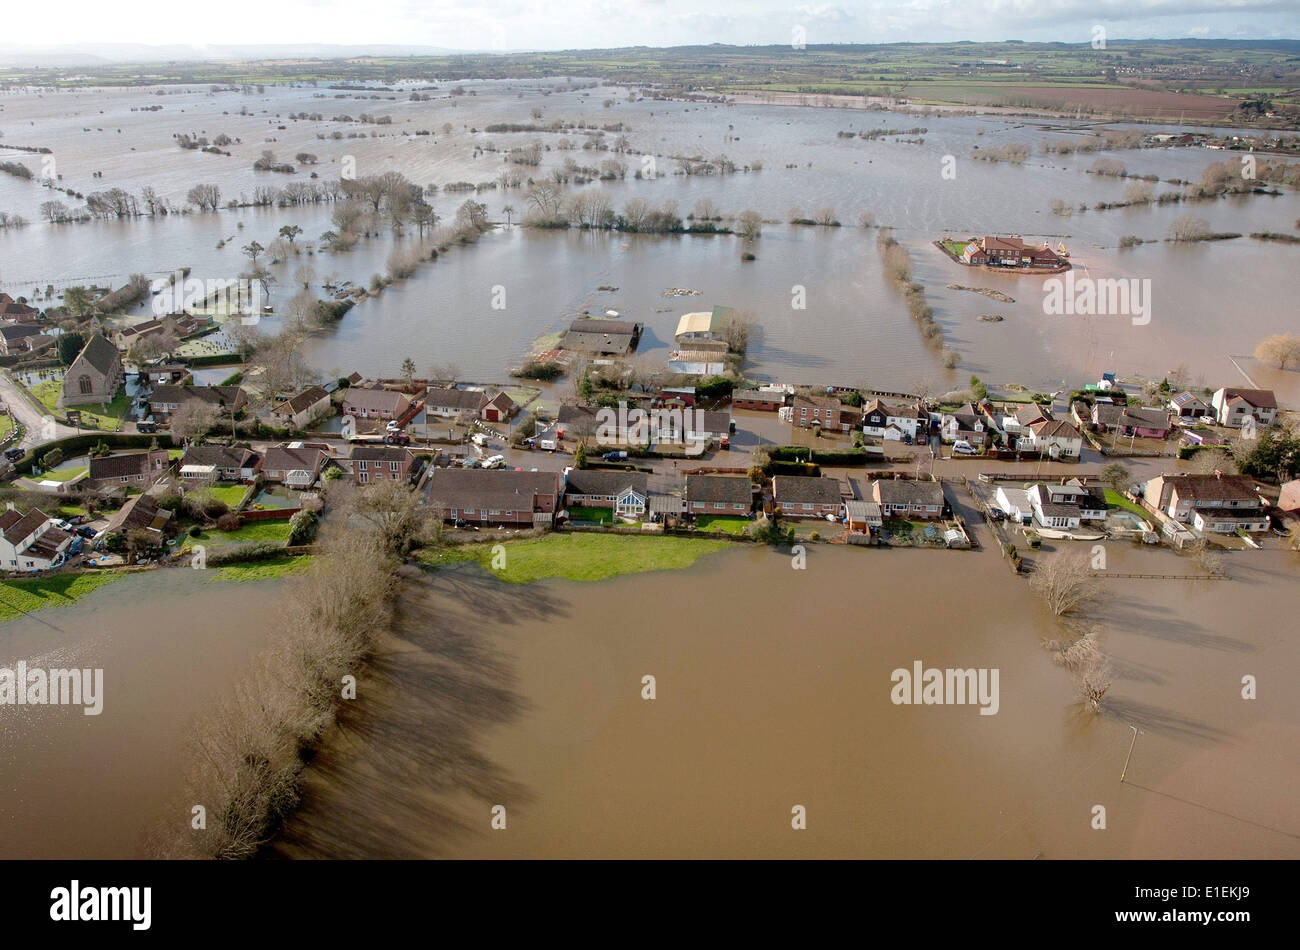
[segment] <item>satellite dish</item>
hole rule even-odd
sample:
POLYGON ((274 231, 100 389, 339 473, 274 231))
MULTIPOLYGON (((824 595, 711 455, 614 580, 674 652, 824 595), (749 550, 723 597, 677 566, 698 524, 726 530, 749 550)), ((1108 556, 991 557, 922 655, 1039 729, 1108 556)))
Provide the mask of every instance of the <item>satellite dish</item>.
POLYGON ((607 316, 613 317, 617 317, 620 315, 618 311, 610 309, 605 312, 607 316))

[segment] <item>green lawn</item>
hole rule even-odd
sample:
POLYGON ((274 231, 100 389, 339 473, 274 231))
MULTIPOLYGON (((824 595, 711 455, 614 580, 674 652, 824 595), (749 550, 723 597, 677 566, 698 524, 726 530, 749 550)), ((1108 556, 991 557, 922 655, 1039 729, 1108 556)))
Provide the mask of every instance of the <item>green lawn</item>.
POLYGON ((0 416, 0 439, 6 437, 14 428, 13 416, 7 415, 0 416))
POLYGON ((97 588, 124 578, 126 574, 122 572, 105 571, 95 573, 69 574, 18 580, 0 581, 0 621, 12 620, 26 613, 57 606, 63 606, 74 602, 97 588))
POLYGON ((695 523, 698 529, 706 532, 720 530, 726 534, 742 535, 747 527, 755 522, 749 519, 730 516, 706 516, 698 516, 695 523))
POLYGON ((44 473, 39 476, 34 476, 35 480, 42 481, 67 482, 88 472, 88 466, 81 466, 69 468, 49 471, 44 473))
POLYGON ((223 502, 232 510, 236 508, 249 490, 249 486, 238 484, 213 484, 208 490, 212 498, 223 502))
POLYGON ((969 242, 965 241, 956 241, 949 240, 940 242, 943 247, 951 253, 959 257, 963 254, 969 242))
POLYGON ((581 522, 604 523, 608 524, 613 523, 614 518, 613 509, 590 506, 568 506, 567 510, 571 521, 581 522))
POLYGON ((1122 508, 1132 512, 1145 519, 1151 518, 1150 514, 1140 506, 1130 501, 1118 492, 1108 488, 1105 491, 1105 500, 1108 506, 1122 508))
POLYGON ((220 566, 215 571, 212 580, 241 582, 279 578, 304 572, 309 568, 313 558, 311 555, 287 556, 220 566))
POLYGON ((258 541, 272 541, 287 542, 291 529, 288 520, 270 521, 252 522, 245 524, 235 531, 227 532, 215 529, 201 532, 197 538, 186 535, 182 550, 187 550, 196 544, 203 544, 209 547, 219 547, 225 545, 258 541))
MULTIPOLYGON (((72 407, 81 411, 81 428, 92 428, 107 431, 116 431, 119 427, 120 420, 129 412, 131 399, 121 390, 108 405, 107 412, 102 412, 100 404, 72 407)), ((62 416, 65 410, 59 408, 57 403, 61 388, 61 382, 56 380, 47 380, 29 387, 30 391, 51 414, 62 416)))
MULTIPOLYGON (((579 581, 596 581, 628 573, 681 569, 689 566, 702 556, 729 546, 730 542, 679 537, 594 534, 555 534, 535 538, 505 542, 505 569, 492 572, 509 583, 529 583, 538 579, 555 577, 579 581)), ((454 547, 431 549, 422 553, 421 560, 430 565, 474 561, 491 571, 494 545, 476 543, 454 547)))

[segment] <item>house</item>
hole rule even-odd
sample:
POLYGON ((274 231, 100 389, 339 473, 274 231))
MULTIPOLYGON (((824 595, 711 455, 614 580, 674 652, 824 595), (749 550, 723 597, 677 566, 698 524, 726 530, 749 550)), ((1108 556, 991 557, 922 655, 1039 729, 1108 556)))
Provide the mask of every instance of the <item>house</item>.
POLYGON ((147 492, 130 497, 120 510, 112 515, 102 534, 123 533, 134 531, 144 531, 150 535, 152 543, 160 543, 173 517, 173 512, 159 507, 155 498, 147 492))
POLYGON ((1105 521, 1109 508, 1103 488, 1093 485, 1086 485, 1078 478, 1071 478, 1060 485, 1048 486, 1055 498, 1069 498, 1070 502, 1078 506, 1082 521, 1105 521))
POLYGON ((159 363, 139 370, 140 382, 152 385, 177 383, 182 382, 191 372, 186 365, 179 363, 159 363))
POLYGON ((168 329, 162 320, 155 318, 116 330, 113 335, 113 343, 122 353, 126 353, 135 345, 148 338, 162 336, 168 329))
POLYGON ((1031 500, 1028 492, 1022 489, 1003 486, 999 486, 995 494, 995 502, 1011 521, 1028 524, 1032 521, 1034 513, 1031 500))
POLYGON ((256 477, 262 466, 263 459, 260 454, 249 448, 220 445, 190 445, 180 460, 179 472, 183 481, 223 481, 249 483, 256 477))
POLYGON ((270 415, 275 425, 293 429, 303 429, 328 412, 330 408, 330 394, 320 385, 313 385, 294 396, 272 407, 270 415))
POLYGON ((562 476, 556 472, 438 468, 431 472, 426 489, 426 503, 432 509, 441 513, 444 520, 477 523, 509 524, 527 527, 551 525, 558 509, 562 488, 562 476))
POLYGON ((611 319, 580 318, 573 321, 561 341, 562 348, 597 355, 626 355, 636 348, 643 326, 634 322, 611 319))
POLYGON ((1172 428, 1167 410, 1159 407, 1124 407, 1119 420, 1120 431, 1125 435, 1145 438, 1162 439, 1167 438, 1172 428))
POLYGON ((794 476, 777 475, 772 478, 772 490, 774 502, 779 506, 783 516, 792 519, 819 519, 836 518, 840 516, 842 503, 838 479, 826 477, 794 476))
POLYGON ((713 376, 725 372, 728 349, 726 343, 698 343, 689 349, 674 349, 668 354, 667 367, 670 373, 689 376, 713 376))
POLYGON ((962 258, 965 263, 977 265, 1058 267, 1064 263, 1062 258, 1045 245, 1035 246, 1026 245, 1022 239, 1013 237, 986 236, 979 239, 972 239, 963 250, 962 258))
POLYGON ((1120 429, 1126 409, 1125 405, 1100 400, 1090 409, 1089 422, 1099 430, 1110 432, 1114 432, 1120 429))
POLYGON ((875 480, 871 484, 871 498, 880 506, 882 515, 886 519, 941 519, 945 501, 941 484, 937 482, 896 478, 875 480))
POLYGON ((679 318, 674 338, 679 348, 690 349, 692 344, 707 342, 725 342, 724 333, 727 316, 733 311, 730 307, 715 306, 711 311, 686 313, 679 318))
POLYGON ((407 395, 394 390, 354 387, 347 388, 342 405, 343 412, 356 418, 390 420, 399 419, 407 415, 412 407, 412 401, 407 395))
POLYGON ((565 472, 565 506, 611 508, 618 517, 639 518, 646 512, 648 496, 648 475, 640 472, 568 468, 565 472))
POLYGON ((1202 416, 1212 414, 1212 409, 1206 402, 1190 391, 1181 391, 1170 398, 1168 405, 1170 412, 1180 419, 1196 419, 1202 416))
POLYGON ((486 394, 480 390, 469 390, 450 388, 430 388, 424 393, 426 418, 433 416, 451 419, 457 418, 464 412, 480 417, 488 404, 486 394))
POLYGON ((243 409, 247 402, 247 395, 242 388, 231 386, 199 386, 163 384, 154 387, 149 398, 150 411, 160 421, 166 421, 183 406, 207 405, 223 415, 230 415, 243 409))
MULTIPOLYGON (((1031 449, 1055 458, 1080 458, 1082 451, 1082 435, 1075 427, 1065 420, 1042 419, 1030 425, 1028 436, 1031 449)), ((1026 440, 1024 435, 1018 442, 1018 448, 1023 448, 1026 440)))
POLYGON ((861 425, 865 435, 894 441, 901 441, 905 438, 915 440, 919 434, 928 431, 929 415, 921 410, 919 405, 895 406, 876 398, 867 403, 861 415, 861 425))
POLYGON ((754 411, 767 411, 776 412, 785 405, 786 396, 784 392, 768 390, 756 389, 754 390, 738 390, 733 393, 732 402, 733 409, 744 409, 754 411))
POLYGON ((480 412, 482 418, 489 422, 507 422, 514 411, 515 405, 513 401, 503 390, 485 402, 480 412))
POLYGON ((687 475, 686 480, 685 511, 692 516, 709 515, 727 515, 746 518, 750 516, 753 503, 753 486, 748 477, 736 475, 687 475))
POLYGON ((1038 483, 1031 486, 1027 491, 1031 504, 1034 517, 1044 527, 1063 529, 1079 528, 1082 520, 1082 513, 1075 500, 1078 496, 1071 490, 1065 490, 1068 486, 1050 485, 1038 483))
POLYGON ((119 487, 143 488, 151 484, 170 467, 170 458, 167 450, 159 449, 142 452, 114 454, 90 458, 88 476, 85 485, 90 488, 101 489, 119 487))
POLYGON ((884 524, 880 506, 876 502, 857 500, 846 500, 844 504, 848 529, 855 532, 867 532, 879 528, 884 524))
POLYGON ((314 486, 319 479, 325 460, 330 457, 329 446, 323 443, 310 443, 295 441, 266 448, 259 473, 266 482, 284 485, 289 488, 304 489, 314 486))
POLYGON ((1273 390, 1230 388, 1226 387, 1218 390, 1213 395, 1211 401, 1214 416, 1220 425, 1238 428, 1242 426, 1247 418, 1253 418, 1258 425, 1272 425, 1276 420, 1278 408, 1273 390))
POLYGON ((354 445, 350 453, 354 484, 363 485, 386 480, 396 480, 404 483, 409 479, 415 456, 410 449, 399 446, 375 445, 354 445))
POLYGON ((45 334, 45 328, 39 325, 30 323, 18 323, 16 324, 0 324, 0 354, 9 355, 25 352, 30 348, 29 339, 45 334))
POLYGON ((39 311, 20 300, 16 300, 6 293, 0 293, 0 320, 7 322, 29 322, 38 316, 39 311))
MULTIPOLYGON (((709 441, 718 442, 729 437, 731 430, 731 415, 725 411, 714 411, 696 410, 683 412, 683 423, 686 441, 697 445, 709 441)), ((660 437, 665 441, 677 441, 666 433, 675 420, 670 415, 667 420, 668 427, 660 426, 660 437)), ((675 429, 671 435, 676 436, 675 429)))
POLYGON ((59 399, 59 406, 69 406, 111 402, 123 383, 124 373, 121 360, 115 347, 104 337, 96 333, 91 336, 65 374, 59 399))
POLYGON ((943 413, 940 420, 940 430, 942 441, 949 444, 963 439, 973 446, 979 446, 985 443, 987 435, 981 412, 972 404, 968 403, 949 413, 943 413))
POLYGON ((1250 531, 1263 531, 1268 529, 1268 518, 1251 478, 1244 476, 1231 476, 1216 472, 1212 474, 1162 474, 1146 482, 1143 497, 1147 504, 1181 523, 1189 524, 1203 533, 1234 533, 1239 529, 1250 531))
POLYGON ((24 516, 10 503, 0 515, 0 570, 17 572, 49 569, 62 563, 69 548, 73 544, 75 536, 58 528, 57 520, 37 508, 30 509, 24 516))

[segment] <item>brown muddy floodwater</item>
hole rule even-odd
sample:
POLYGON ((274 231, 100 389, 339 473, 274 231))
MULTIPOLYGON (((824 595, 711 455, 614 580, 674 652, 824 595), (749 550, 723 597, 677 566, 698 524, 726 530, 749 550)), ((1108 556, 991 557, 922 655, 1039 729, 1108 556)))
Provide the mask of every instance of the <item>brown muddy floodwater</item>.
MULTIPOLYGON (((1294 554, 1256 551, 1228 558, 1231 583, 1108 579, 1098 620, 1116 673, 1104 716, 1084 715, 1067 675, 1040 644, 1059 628, 994 553, 855 550, 823 545, 810 548, 807 571, 795 571, 788 556, 749 546, 708 556, 688 571, 634 575, 594 584, 547 582, 521 587, 502 584, 469 566, 407 580, 400 625, 360 683, 360 697, 307 771, 304 801, 274 849, 282 857, 742 858, 757 857, 1064 858, 1300 856, 1299 711, 1292 692, 1300 662, 1293 624, 1299 605, 1294 554), (975 705, 892 705, 890 673, 920 660, 925 666, 999 669, 998 714, 982 717, 975 705), (1124 785, 1118 782, 1132 736, 1128 722, 1142 729, 1124 785), (1258 677, 1258 699, 1241 699, 1241 676, 1258 677), (642 676, 656 676, 657 699, 641 699, 642 676), (1093 806, 1107 808, 1107 830, 1091 828, 1093 806), (506 830, 491 830, 493 805, 506 808, 506 830), (806 808, 807 831, 790 828, 795 805, 806 808)), ((1110 571, 1186 573, 1192 565, 1173 554, 1110 546, 1110 571)))
MULTIPOLYGON (((66 608, 46 610, 0 625, 0 667, 12 669, 19 660, 40 668, 103 668, 103 712, 87 717, 79 706, 0 706, 0 858, 127 858, 141 856, 145 835, 166 818, 165 810, 182 788, 186 731, 193 718, 229 690, 269 638, 276 605, 276 583, 209 582, 214 572, 168 570, 139 575, 109 584, 66 608)), ((188 811, 175 819, 188 822, 188 811)))

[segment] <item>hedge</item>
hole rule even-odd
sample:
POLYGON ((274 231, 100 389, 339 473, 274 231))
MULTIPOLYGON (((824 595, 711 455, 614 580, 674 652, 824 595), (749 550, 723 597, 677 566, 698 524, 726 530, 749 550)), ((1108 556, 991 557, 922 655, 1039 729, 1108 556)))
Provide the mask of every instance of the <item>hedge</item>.
POLYGON ((82 454, 102 442, 113 448, 148 448, 156 438, 160 447, 166 448, 175 445, 168 433, 148 434, 138 434, 99 432, 68 437, 31 448, 13 467, 16 474, 29 475, 37 454, 44 455, 56 448, 61 449, 64 458, 72 458, 82 454))
POLYGON ((204 355, 186 358, 184 361, 192 368, 197 367, 226 365, 244 363, 243 357, 236 353, 226 353, 220 354, 204 355))
POLYGON ((765 470, 766 474, 770 476, 782 475, 793 476, 808 476, 817 477, 821 475, 820 465, 802 462, 780 461, 774 461, 769 463, 765 470))
POLYGON ((864 449, 828 450, 813 449, 807 446, 786 445, 768 449, 768 456, 775 462, 807 462, 810 456, 818 463, 829 465, 843 465, 864 464, 874 457, 864 449))

